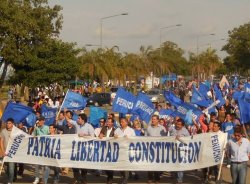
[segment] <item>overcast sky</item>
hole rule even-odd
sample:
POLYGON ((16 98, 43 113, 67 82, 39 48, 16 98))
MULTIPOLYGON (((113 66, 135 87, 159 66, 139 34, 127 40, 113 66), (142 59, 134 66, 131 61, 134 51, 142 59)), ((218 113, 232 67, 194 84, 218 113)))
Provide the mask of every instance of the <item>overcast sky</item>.
MULTIPOLYGON (((100 44, 100 22, 101 18, 122 13, 129 13, 125 16, 119 16, 103 20, 102 28, 103 30, 103 47, 111 47, 115 45, 119 46, 121 52, 129 52, 138 53, 141 45, 147 46, 152 45, 154 49, 160 46, 160 28, 178 24, 182 24, 182 27, 177 27, 162 29, 162 42, 169 40, 178 44, 186 53, 191 51, 196 53, 197 43, 197 37, 199 36, 198 43, 200 52, 206 49, 209 43, 215 49, 220 50, 221 46, 225 44, 228 37, 228 31, 250 21, 250 0, 49 0, 51 5, 58 4, 64 8, 62 12, 64 19, 63 28, 60 35, 61 39, 68 42, 76 42, 80 48, 87 44, 100 44), (216 36, 207 36, 212 33, 216 36)), ((225 57, 225 53, 217 52, 221 57, 225 57)))

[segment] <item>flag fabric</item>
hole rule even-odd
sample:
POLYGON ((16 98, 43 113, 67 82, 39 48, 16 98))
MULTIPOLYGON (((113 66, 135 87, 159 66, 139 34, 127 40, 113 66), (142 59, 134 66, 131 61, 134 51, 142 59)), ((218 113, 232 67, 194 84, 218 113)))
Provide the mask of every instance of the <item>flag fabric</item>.
POLYGON ((209 90, 209 88, 206 84, 202 83, 200 83, 199 86, 198 92, 207 99, 209 98, 207 94, 209 90))
POLYGON ((199 92, 193 85, 192 97, 191 98, 191 103, 204 107, 208 107, 210 103, 210 102, 209 100, 205 100, 207 99, 200 93, 199 92))
POLYGON ((160 81, 162 84, 166 82, 167 81, 176 81, 177 79, 177 75, 175 73, 171 73, 171 74, 163 76, 162 76, 160 81))
POLYGON ((244 91, 241 91, 238 90, 234 91, 234 92, 232 96, 232 97, 234 100, 238 100, 240 97, 241 99, 241 97, 244 93, 244 91))
POLYGON ((4 121, 5 121, 9 118, 13 118, 15 122, 15 123, 22 122, 24 121, 26 117, 35 112, 34 111, 31 107, 29 107, 20 103, 8 102, 8 104, 6 106, 1 119, 4 121))
POLYGON ((48 126, 54 123, 56 118, 57 109, 55 108, 53 108, 47 107, 44 103, 41 107, 41 114, 45 119, 45 125, 49 125, 48 126))
POLYGON ((151 118, 151 117, 155 111, 155 110, 154 106, 149 97, 144 94, 140 93, 139 93, 136 99, 135 105, 134 106, 132 110, 132 114, 134 114, 134 113, 140 116, 140 119, 146 122, 148 124, 151 118))
POLYGON ((34 126, 37 120, 37 118, 35 114, 34 113, 30 113, 25 119, 24 121, 23 119, 24 126, 28 127, 29 128, 34 126))
POLYGON ((246 97, 245 99, 246 92, 244 92, 242 96, 241 94, 241 97, 238 98, 238 102, 240 111, 240 116, 241 122, 242 124, 249 123, 250 121, 250 101, 247 101, 246 97))
POLYGON ((113 112, 117 112, 121 113, 128 114, 132 111, 134 104, 135 100, 136 102, 136 97, 131 93, 126 91, 122 88, 119 88, 117 91, 116 96, 113 102, 112 110, 113 112))
POLYGON ((170 104, 174 106, 177 112, 181 115, 180 117, 184 120, 186 116, 186 113, 190 110, 192 110, 192 118, 193 118, 197 121, 198 121, 200 116, 202 113, 202 111, 192 105, 193 104, 186 103, 181 100, 177 97, 170 91, 165 91, 164 94, 164 98, 165 96, 166 100, 170 102, 170 104))
POLYGON ((216 100, 219 100, 221 102, 216 106, 220 108, 221 106, 225 104, 225 99, 223 97, 222 93, 219 88, 218 88, 216 84, 214 86, 214 92, 216 100))
POLYGON ((89 118, 90 116, 89 122, 90 120, 90 124, 92 124, 94 128, 100 127, 99 126, 99 121, 102 117, 103 118, 107 119, 107 111, 99 107, 97 107, 91 106, 90 109, 90 114, 89 118))
POLYGON ((135 114, 131 114, 133 115, 130 117, 130 122, 134 122, 136 120, 140 120, 140 119, 139 115, 135 114))
POLYGON ((245 99, 250 100, 250 83, 245 83, 244 85, 245 91, 244 89, 245 93, 245 99))
POLYGON ((229 86, 229 83, 225 76, 224 74, 220 82, 219 83, 220 88, 223 89, 225 85, 229 86))
POLYGON ((81 110, 85 108, 87 103, 87 99, 82 96, 81 94, 74 92, 70 90, 67 91, 69 92, 67 92, 62 105, 61 109, 65 109, 65 108, 69 110, 81 110))
POLYGON ((173 117, 171 115, 175 112, 171 109, 161 109, 159 112, 159 118, 168 119, 170 118, 168 117, 173 117))
POLYGON ((187 125, 192 125, 193 123, 192 114, 192 110, 188 110, 188 112, 187 112, 184 120, 187 125))

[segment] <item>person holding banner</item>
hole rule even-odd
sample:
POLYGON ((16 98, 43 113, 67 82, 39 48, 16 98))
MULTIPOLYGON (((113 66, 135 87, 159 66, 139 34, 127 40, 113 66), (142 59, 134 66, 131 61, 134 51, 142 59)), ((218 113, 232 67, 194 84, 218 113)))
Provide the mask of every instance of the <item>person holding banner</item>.
MULTIPOLYGON (((81 114, 79 114, 77 122, 73 121, 75 120, 70 120, 72 125, 74 125, 76 128, 76 133, 77 133, 79 137, 89 136, 94 137, 94 128, 88 123, 87 122, 87 115, 83 113, 81 114)), ((87 169, 83 169, 73 168, 74 177, 79 183, 79 181, 83 184, 87 183, 87 169)), ((67 120, 67 117, 66 118, 67 120)))
POLYGON ((231 162, 231 169, 232 183, 235 184, 246 184, 247 170, 248 166, 247 163, 250 157, 250 144, 249 140, 243 137, 242 138, 243 133, 241 127, 239 126, 237 126, 234 131, 234 138, 229 140, 228 144, 227 145, 227 156, 230 158, 231 162))
MULTIPOLYGON (((48 183, 49 173, 50 175, 50 171, 52 168, 54 172, 53 183, 54 184, 58 184, 59 182, 59 178, 60 168, 56 167, 51 167, 47 166, 44 173, 44 184, 47 184, 48 183)), ((56 129, 54 125, 53 124, 49 126, 49 129, 50 135, 56 135, 57 131, 56 133, 56 129)))
MULTIPOLYGON (((115 131, 115 133, 114 137, 128 137, 132 136, 130 137, 136 136, 134 131, 135 130, 128 126, 129 121, 125 118, 121 118, 120 121, 121 128, 117 128, 115 131)), ((129 172, 127 171, 121 171, 122 179, 121 184, 127 184, 129 175, 129 172)))
MULTIPOLYGON (((157 115, 153 115, 151 119, 151 126, 150 124, 145 132, 145 136, 150 136, 154 137, 159 136, 159 137, 163 136, 166 136, 166 132, 165 128, 161 125, 159 123, 159 116, 157 115)), ((152 182, 159 183, 160 179, 160 176, 161 172, 157 171, 151 171, 153 172, 148 172, 148 183, 151 184, 152 182)))
MULTIPOLYGON (((11 133, 12 129, 14 125, 14 119, 10 118, 8 118, 6 122, 6 128, 1 131, 0 134, 0 156, 6 156, 6 150, 11 133)), ((11 162, 7 162, 7 171, 6 169, 7 177, 7 182, 8 184, 12 184, 12 182, 16 180, 17 176, 17 172, 16 163, 11 162)))
MULTIPOLYGON (((45 120, 46 119, 42 116, 41 115, 38 119, 37 125, 34 130, 33 134, 35 135, 33 136, 38 136, 49 135, 49 127, 45 125, 44 126, 45 120)), ((42 170, 46 169, 45 167, 37 165, 35 165, 35 179, 33 183, 34 184, 38 184, 40 180, 40 169, 42 170)))
MULTIPOLYGON (((179 118, 176 122, 175 124, 175 128, 170 132, 170 136, 176 136, 176 139, 180 141, 180 137, 186 136, 190 136, 189 132, 188 131, 185 127, 185 123, 183 119, 179 118)), ((183 171, 178 171, 177 174, 177 183, 180 184, 183 182, 183 171)))
MULTIPOLYGON (((104 137, 114 137, 115 133, 116 128, 115 130, 114 125, 114 119, 112 118, 108 118, 107 123, 106 121, 106 126, 103 126, 101 129, 101 133, 100 131, 99 138, 102 139, 104 137)), ((106 171, 107 177, 107 184, 112 184, 113 180, 113 176, 114 172, 112 171, 106 171)))

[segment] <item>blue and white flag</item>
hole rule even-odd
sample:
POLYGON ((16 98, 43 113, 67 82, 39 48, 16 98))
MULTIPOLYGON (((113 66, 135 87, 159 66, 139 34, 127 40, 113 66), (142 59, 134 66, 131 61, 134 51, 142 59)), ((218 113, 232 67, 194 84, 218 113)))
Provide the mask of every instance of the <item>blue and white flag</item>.
POLYGON ((210 101, 205 98, 202 94, 200 94, 198 90, 193 86, 192 96, 191 99, 191 103, 204 107, 208 107, 210 105, 210 101))
POLYGON ((192 114, 192 110, 189 110, 186 114, 185 119, 184 120, 187 125, 192 125, 193 123, 192 114))
POLYGON ((244 92, 244 93, 239 99, 238 97, 238 101, 240 112, 240 116, 241 122, 242 124, 249 123, 250 121, 250 102, 246 100, 245 96, 246 94, 246 92, 244 92))
POLYGON ((175 112, 171 109, 161 109, 159 112, 159 118, 168 119, 173 116, 170 116, 175 112))
POLYGON ((244 89, 245 93, 245 99, 249 101, 250 101, 250 83, 245 83, 244 85, 245 91, 244 89))
POLYGON ((221 106, 225 104, 226 101, 225 100, 223 97, 222 93, 219 88, 218 88, 216 84, 214 86, 214 92, 216 100, 219 100, 221 102, 216 106, 220 108, 221 106))
POLYGON ((15 123, 22 122, 26 119, 25 118, 31 114, 34 114, 34 110, 30 107, 27 106, 20 103, 8 102, 8 104, 6 106, 1 119, 4 121, 7 121, 8 118, 13 118, 15 122, 15 123))
POLYGON ((122 88, 119 88, 116 94, 116 96, 113 102, 112 110, 113 112, 117 112, 127 114, 129 114, 133 108, 134 104, 136 100, 136 97, 131 93, 126 91, 122 88))
POLYGON ((56 118, 57 109, 55 108, 53 108, 47 107, 44 103, 41 107, 41 114, 45 119, 45 125, 49 125, 48 126, 54 123, 56 118))
POLYGON ((67 108, 65 109, 72 110, 81 110, 85 108, 87 103, 86 97, 85 99, 81 94, 73 92, 74 91, 68 90, 68 92, 67 92, 65 97, 61 108, 63 109, 67 108))
POLYGON ((181 118, 184 120, 186 116, 186 113, 190 110, 192 110, 192 118, 193 118, 197 121, 198 121, 201 114, 202 114, 201 110, 198 109, 191 104, 187 103, 184 102, 177 97, 170 91, 165 91, 164 94, 164 96, 166 99, 168 101, 175 107, 177 112, 181 114, 181 118))
POLYGON ((209 90, 209 88, 206 84, 202 83, 199 84, 199 90, 198 88, 199 93, 207 99, 209 98, 207 94, 209 90))
POLYGON ((148 96, 144 94, 140 93, 139 93, 136 99, 136 101, 134 106, 132 110, 133 115, 134 113, 140 116, 140 120, 141 119, 147 123, 150 121, 151 117, 155 111, 154 105, 153 104, 148 96))
POLYGON ((34 126, 37 120, 37 118, 35 114, 33 113, 29 114, 25 119, 24 121, 23 119, 24 126, 28 127, 29 128, 34 126))
POLYGON ((90 108, 90 124, 92 124, 94 128, 97 128, 99 125, 99 120, 102 118, 107 119, 107 111, 101 108, 92 106, 90 108))

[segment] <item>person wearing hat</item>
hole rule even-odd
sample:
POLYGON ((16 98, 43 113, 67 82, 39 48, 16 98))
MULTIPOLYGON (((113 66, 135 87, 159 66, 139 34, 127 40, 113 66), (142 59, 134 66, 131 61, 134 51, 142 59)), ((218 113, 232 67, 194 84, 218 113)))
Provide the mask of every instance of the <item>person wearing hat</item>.
MULTIPOLYGON (((34 130, 33 134, 34 136, 38 136, 49 135, 50 131, 49 133, 49 126, 45 125, 45 117, 41 116, 37 118, 39 119, 38 120, 37 125, 34 130)), ((39 171, 41 168, 41 171, 43 166, 37 165, 35 165, 35 179, 33 183, 34 184, 38 184, 40 180, 39 171)))

